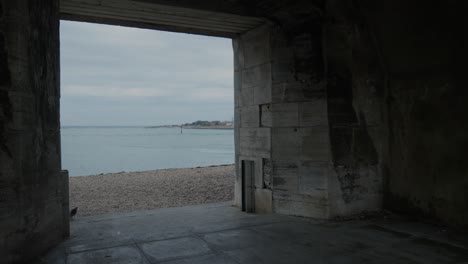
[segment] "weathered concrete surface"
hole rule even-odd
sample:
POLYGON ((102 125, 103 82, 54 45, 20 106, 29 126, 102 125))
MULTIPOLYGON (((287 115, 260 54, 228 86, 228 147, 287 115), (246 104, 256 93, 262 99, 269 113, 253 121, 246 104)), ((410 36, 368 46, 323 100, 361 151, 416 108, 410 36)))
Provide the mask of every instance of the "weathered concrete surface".
POLYGON ((240 263, 244 264, 257 263, 437 263, 465 263, 468 259, 468 241, 463 234, 455 234, 448 230, 442 231, 437 227, 416 222, 397 216, 379 217, 371 220, 351 221, 339 221, 311 220, 274 214, 266 215, 257 215, 242 213, 236 208, 221 204, 162 209, 124 214, 116 214, 77 219, 71 223, 71 238, 37 263, 61 264, 126 263, 225 263, 229 264, 240 263))
POLYGON ((260 189, 271 189, 273 211, 287 214, 320 217, 332 217, 388 208, 440 221, 466 229, 468 225, 468 198, 466 194, 468 169, 465 159, 468 141, 466 116, 468 112, 466 85, 468 81, 462 70, 468 54, 463 47, 467 42, 466 26, 468 21, 462 13, 468 10, 466 3, 437 1, 429 6, 417 1, 409 4, 405 1, 383 1, 378 4, 371 1, 341 1, 329 0, 319 4, 296 2, 269 16, 273 23, 249 32, 234 41, 236 71, 235 76, 236 115, 240 120, 236 126, 241 129, 247 126, 250 131, 262 128, 270 129, 269 155, 250 142, 244 145, 241 138, 236 153, 244 153, 243 158, 254 160, 257 167, 256 177, 266 177, 262 167, 266 159, 271 168, 267 175, 271 180, 271 187, 256 186, 260 189))
POLYGON ((93 0, 81 1, 83 0, 60 0, 60 18, 67 20, 91 22, 142 28, 189 33, 204 35, 223 37, 235 37, 240 34, 255 28, 265 23, 266 19, 254 13, 255 4, 244 5, 235 1, 166 1, 138 0, 115 0, 111 1, 93 0))
POLYGON ((60 168, 59 97, 59 36, 58 1, 28 1, 24 0, 12 1, 1 0, 0 5, 0 257, 0 263, 14 263, 23 261, 42 253, 62 240, 68 229, 68 223, 64 221, 63 208, 64 199, 68 199, 68 193, 65 193, 60 168))
MULTIPOLYGON (((362 29, 347 23, 342 16, 340 3, 344 6, 350 6, 350 2, 327 1, 325 8, 326 14, 331 17, 330 22, 324 24, 324 59, 327 66, 326 71, 329 131, 331 146, 331 179, 329 193, 335 198, 330 201, 334 204, 335 214, 350 214, 361 211, 372 210, 382 209, 383 185, 382 163, 384 158, 382 149, 385 138, 383 126, 384 121, 382 112, 385 102, 383 96, 383 75, 380 71, 376 50, 372 43, 368 32, 362 29)), ((349 9, 345 10, 355 16, 359 16, 359 9, 349 9)), ((366 27, 361 20, 359 26, 366 27)))
POLYGON ((236 179, 235 204, 240 207, 242 206, 243 189, 242 176, 242 161, 247 160, 254 161, 254 181, 255 183, 253 196, 259 196, 261 201, 256 206, 259 211, 271 211, 271 197, 271 189, 265 189, 263 184, 263 160, 271 157, 271 129, 267 127, 261 127, 261 121, 260 102, 268 102, 269 98, 271 78, 271 70, 269 60, 269 50, 264 47, 268 45, 268 27, 263 26, 255 30, 244 35, 239 39, 233 40, 235 79, 234 87, 235 105, 235 135, 237 175, 236 179), (260 192, 257 193, 257 188, 260 192))
MULTIPOLYGON (((393 10, 405 14, 401 20, 391 28, 383 30, 381 21, 376 35, 380 40, 390 76, 388 100, 389 158, 389 172, 386 189, 386 206, 422 217, 436 218, 448 224, 468 229, 468 164, 466 160, 468 145, 468 123, 466 119, 468 112, 468 92, 466 88, 468 83, 464 70, 468 54, 466 49, 468 34, 466 30, 468 23, 465 13, 468 9, 467 2, 446 3, 442 1, 437 1, 421 12, 418 5, 404 6, 400 3, 391 4, 393 10), (409 45, 401 40, 414 35, 409 45), (433 15, 440 16, 440 21, 432 20, 433 15), (394 44, 389 38, 396 39, 394 44)), ((389 17, 388 12, 376 11, 381 15, 380 19, 389 17)))
MULTIPOLYGON (((395 0, 326 1, 231 1, 225 5, 209 0, 203 2, 140 0, 164 5, 169 3, 177 7, 226 12, 232 7, 232 14, 266 18, 269 22, 245 33, 233 31, 235 70, 234 74, 236 165, 235 204, 242 206, 242 161, 253 161, 254 169, 248 172, 254 176, 249 185, 256 212, 328 218, 387 208, 468 230, 468 164, 465 159, 468 146, 468 95, 465 65, 467 60, 467 1, 447 1, 437 0, 432 2, 395 0)), ((64 209, 66 193, 60 174, 58 1, 0 0, 0 252, 4 262, 17 262, 36 255, 55 243, 67 232, 64 209)), ((127 252, 139 253, 134 247, 127 247, 127 252)), ((185 27, 186 32, 198 33, 185 27)))
MULTIPOLYGON (((382 209, 382 176, 378 169, 378 160, 377 153, 369 134, 366 119, 359 125, 352 103, 352 96, 348 90, 352 89, 352 83, 344 84, 332 74, 333 61, 323 56, 329 53, 335 54, 335 50, 323 49, 323 42, 327 35, 323 30, 325 25, 321 17, 316 12, 319 5, 303 4, 292 5, 282 13, 277 14, 276 22, 253 30, 234 40, 235 62, 235 79, 236 112, 239 119, 236 128, 239 134, 237 146, 238 160, 246 159, 255 161, 256 171, 256 182, 264 182, 266 177, 270 178, 270 184, 256 185, 257 190, 262 192, 262 197, 271 192, 272 208, 264 208, 271 203, 260 203, 255 205, 258 211, 270 211, 291 215, 326 218, 382 209), (268 173, 264 173, 265 160, 270 166, 268 173), (246 138, 246 130, 251 136, 246 138), (269 137, 259 137, 262 133, 269 137)), ((236 198, 238 205, 242 199, 236 198)), ((372 124, 375 128, 380 124, 372 124)), ((243 194, 238 189, 237 194, 243 194)))
POLYGON ((327 50, 329 108, 330 132, 335 163, 343 165, 345 169, 342 175, 351 175, 348 180, 353 190, 359 190, 358 186, 353 187, 355 182, 383 179, 384 207, 428 219, 435 219, 464 229, 468 229, 468 165, 466 158, 468 124, 466 118, 468 111, 468 94, 465 88, 467 84, 466 73, 462 73, 467 56, 466 47, 468 34, 466 30, 468 22, 464 12, 468 11, 467 3, 460 1, 433 1, 429 6, 420 1, 382 1, 378 4, 372 1, 327 1, 326 11, 332 22, 326 24, 325 46, 327 50))

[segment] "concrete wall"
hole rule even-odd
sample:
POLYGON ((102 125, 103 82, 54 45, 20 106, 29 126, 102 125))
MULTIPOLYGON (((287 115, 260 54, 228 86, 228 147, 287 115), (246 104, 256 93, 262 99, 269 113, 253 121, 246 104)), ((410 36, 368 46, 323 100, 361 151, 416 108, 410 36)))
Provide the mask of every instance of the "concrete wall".
MULTIPOLYGON (((463 12, 468 11, 467 4, 462 1, 435 1, 428 5, 421 1, 350 1, 328 0, 323 5, 300 3, 284 8, 271 19, 274 23, 249 32, 234 41, 236 64, 236 157, 237 161, 247 159, 256 161, 256 191, 261 201, 256 204, 258 210, 294 215, 318 217, 331 217, 387 208, 466 229, 468 225, 468 165, 466 158, 468 123, 466 119, 468 108, 467 80, 463 62, 467 61, 467 21, 463 12)), ((240 190, 238 185, 235 199, 239 203, 240 190)))
POLYGON ((382 208, 383 195, 385 150, 386 145, 385 128, 386 117, 384 115, 385 99, 384 74, 371 36, 366 27, 366 23, 359 18, 360 10, 352 7, 348 1, 335 1, 329 0, 324 7, 325 16, 330 18, 324 24, 323 44, 325 48, 323 56, 326 66, 327 97, 331 147, 332 171, 333 176, 328 190, 334 197, 335 215, 352 214, 372 210, 378 210, 382 208), (359 23, 353 24, 348 20, 351 14, 359 23))
POLYGON ((235 115, 235 131, 236 165, 237 172, 235 187, 235 202, 240 208, 242 201, 242 184, 241 173, 242 160, 250 160, 255 162, 254 196, 257 211, 271 212, 271 207, 272 197, 271 188, 264 184, 263 177, 263 164, 271 159, 271 128, 267 127, 261 126, 261 105, 271 102, 271 65, 269 43, 269 27, 263 26, 233 41, 235 70, 234 77, 235 115))
POLYGON ((25 261, 44 252, 44 251, 62 240, 68 229, 68 223, 62 209, 63 203, 69 197, 64 188, 64 182, 61 176, 59 119, 59 34, 58 1, 0 0, 0 7, 0 257, 0 263, 13 263, 25 261))
POLYGON ((385 205, 391 209, 413 214, 423 218, 436 219, 457 227, 468 229, 468 165, 467 161, 468 137, 468 96, 466 70, 468 35, 466 14, 468 7, 466 1, 434 1, 429 5, 421 5, 414 3, 386 1, 386 8, 371 6, 364 12, 374 26, 375 37, 381 51, 388 77, 387 105, 388 137, 388 172, 386 188, 385 205), (398 13, 399 20, 390 20, 398 13), (390 28, 388 20, 393 22, 390 28))
MULTIPOLYGON (((273 27, 271 32, 272 70, 272 103, 262 108, 265 112, 264 116, 268 118, 264 124, 272 128, 272 170, 273 210, 278 213, 311 217, 327 218, 331 212, 328 187, 329 189, 330 147, 326 95, 321 39, 322 33, 320 22, 311 17, 304 20, 293 20, 280 26, 273 27)), ((296 15, 291 13, 292 19, 296 15)))
POLYGON ((353 172, 359 180, 376 178, 372 175, 380 175, 384 180, 384 207, 396 211, 414 215, 425 220, 438 221, 464 229, 468 229, 468 164, 466 160, 468 145, 468 103, 467 81, 464 63, 468 57, 466 47, 468 34, 466 30, 467 20, 464 12, 468 11, 468 5, 463 1, 432 1, 430 5, 421 1, 381 1, 377 4, 373 1, 348 1, 328 0, 325 9, 325 15, 329 18, 325 26, 326 63, 328 67, 329 115, 331 132, 332 148, 346 149, 352 155, 343 160, 334 153, 334 159, 346 164, 361 164, 360 169, 353 172), (345 133, 343 143, 333 139, 340 133, 345 133), (344 115, 343 119, 333 116, 337 110, 344 115), (354 127, 341 130, 342 125, 354 127), (338 104, 331 104, 336 99, 338 104))
POLYGON ((236 204, 241 205, 241 170, 242 160, 255 160, 256 205, 257 212, 273 212, 291 215, 326 218, 359 213, 366 210, 380 210, 382 205, 382 176, 379 170, 379 160, 376 149, 369 133, 378 133, 379 124, 358 116, 351 103, 352 82, 343 82, 338 67, 335 74, 332 70, 333 64, 325 64, 323 43, 325 39, 323 20, 311 13, 307 16, 303 16, 303 12, 309 8, 293 8, 281 17, 281 22, 260 27, 243 35, 234 41, 235 65, 236 135, 236 159, 238 166, 236 186, 236 204))

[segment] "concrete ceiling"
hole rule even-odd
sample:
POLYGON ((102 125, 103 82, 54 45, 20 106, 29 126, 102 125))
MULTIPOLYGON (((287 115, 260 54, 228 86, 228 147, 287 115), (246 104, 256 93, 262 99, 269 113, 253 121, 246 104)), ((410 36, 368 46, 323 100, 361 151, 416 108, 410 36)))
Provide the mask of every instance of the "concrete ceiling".
POLYGON ((254 12, 254 9, 248 9, 234 0, 202 1, 190 1, 176 0, 172 1, 156 0, 61 0, 61 19, 68 20, 99 23, 144 28, 169 31, 190 33, 213 36, 233 38, 243 33, 253 29, 267 22, 264 17, 249 15, 254 12))

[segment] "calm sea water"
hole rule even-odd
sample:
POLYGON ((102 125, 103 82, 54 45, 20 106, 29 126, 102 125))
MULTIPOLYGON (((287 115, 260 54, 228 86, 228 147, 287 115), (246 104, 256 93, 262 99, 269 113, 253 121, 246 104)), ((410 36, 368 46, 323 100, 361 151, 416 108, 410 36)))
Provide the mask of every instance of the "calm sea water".
POLYGON ((132 127, 62 127, 61 133, 62 145, 62 167, 70 171, 70 176, 91 175, 102 173, 129 171, 138 171, 168 168, 178 168, 227 164, 234 164, 234 139, 233 130, 212 130, 184 129, 182 135, 179 128, 154 128, 132 127))

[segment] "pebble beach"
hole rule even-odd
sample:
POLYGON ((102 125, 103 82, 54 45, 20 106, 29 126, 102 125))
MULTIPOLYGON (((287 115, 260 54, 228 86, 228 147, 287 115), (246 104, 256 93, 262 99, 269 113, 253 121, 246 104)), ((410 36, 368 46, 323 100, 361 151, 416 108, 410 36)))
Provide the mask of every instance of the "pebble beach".
POLYGON ((125 172, 73 177, 69 177, 70 199, 70 208, 78 207, 77 217, 89 216, 109 213, 153 209, 229 201, 233 201, 235 176, 234 165, 222 165, 218 166, 176 169, 167 169, 137 172, 125 172))

